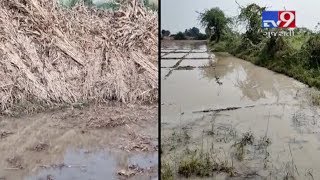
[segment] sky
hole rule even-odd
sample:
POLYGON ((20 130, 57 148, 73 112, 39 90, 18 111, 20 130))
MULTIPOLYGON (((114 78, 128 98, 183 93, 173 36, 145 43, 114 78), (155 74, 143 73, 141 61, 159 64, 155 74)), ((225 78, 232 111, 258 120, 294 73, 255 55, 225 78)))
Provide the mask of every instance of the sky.
MULTIPOLYGON (((171 33, 176 33, 179 31, 183 31, 192 27, 199 27, 202 33, 204 30, 200 25, 198 19, 198 12, 202 12, 206 9, 209 9, 213 7, 218 7, 225 12, 226 15, 230 17, 238 15, 240 11, 237 4, 234 0, 161 0, 161 29, 170 30, 171 33)), ((236 0, 241 6, 245 6, 252 3, 255 3, 261 6, 266 6, 268 10, 296 10, 296 27, 306 27, 312 30, 315 30, 315 27, 320 20, 320 1, 318 0, 236 0)))

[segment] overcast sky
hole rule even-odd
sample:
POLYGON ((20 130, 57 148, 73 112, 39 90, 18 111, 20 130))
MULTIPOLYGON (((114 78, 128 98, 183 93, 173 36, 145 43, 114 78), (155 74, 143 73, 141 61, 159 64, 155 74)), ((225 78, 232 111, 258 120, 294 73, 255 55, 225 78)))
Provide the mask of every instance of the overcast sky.
MULTIPOLYGON (((175 33, 179 31, 183 31, 194 26, 200 28, 203 33, 204 29, 199 27, 201 27, 197 19, 198 15, 195 11, 202 12, 206 9, 209 9, 213 7, 218 7, 225 12, 226 16, 235 16, 239 14, 239 10, 238 6, 234 0, 161 0, 161 29, 171 30, 171 33, 175 33)), ((296 23, 297 27, 306 27, 310 29, 314 30, 318 22, 320 22, 320 0, 237 0, 238 3, 243 6, 253 3, 268 7, 268 10, 284 10, 284 8, 287 10, 296 10, 296 23)))

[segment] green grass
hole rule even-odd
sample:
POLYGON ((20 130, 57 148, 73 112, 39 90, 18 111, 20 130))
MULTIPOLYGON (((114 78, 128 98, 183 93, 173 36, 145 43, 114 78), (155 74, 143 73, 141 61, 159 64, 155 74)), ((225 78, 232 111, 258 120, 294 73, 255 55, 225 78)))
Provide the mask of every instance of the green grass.
POLYGON ((163 164, 161 170, 161 179, 166 180, 173 180, 174 178, 173 170, 172 169, 170 165, 168 164, 163 164))
POLYGON ((311 104, 313 105, 320 106, 320 92, 318 91, 312 91, 310 92, 311 104))
POLYGON ((294 36, 290 37, 286 37, 285 39, 287 44, 292 48, 297 51, 301 50, 302 45, 307 42, 310 37, 310 35, 301 34, 297 34, 294 36))
POLYGON ((211 152, 205 153, 202 151, 196 150, 198 151, 195 151, 185 155, 181 161, 180 161, 178 169, 178 174, 181 174, 180 175, 188 178, 193 176, 204 177, 209 177, 213 176, 215 172, 219 173, 223 172, 228 174, 229 176, 233 176, 234 174, 234 167, 227 161, 221 161, 223 162, 213 159, 213 154, 209 153, 211 152))

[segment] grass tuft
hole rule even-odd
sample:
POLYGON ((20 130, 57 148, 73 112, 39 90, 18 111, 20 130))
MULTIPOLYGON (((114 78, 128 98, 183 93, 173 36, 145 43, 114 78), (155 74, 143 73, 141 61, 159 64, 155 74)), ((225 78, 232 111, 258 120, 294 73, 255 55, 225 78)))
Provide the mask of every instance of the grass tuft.
POLYGON ((234 167, 230 165, 231 164, 227 161, 222 161, 222 162, 217 159, 213 158, 213 154, 209 153, 205 153, 201 151, 195 151, 190 153, 184 156, 184 158, 180 161, 178 169, 178 173, 183 176, 188 178, 189 177, 195 176, 202 177, 211 177, 215 173, 223 172, 228 174, 228 175, 232 176, 235 174, 234 171, 234 167))
POLYGON ((166 180, 173 180, 174 178, 173 170, 172 169, 170 165, 168 164, 163 164, 161 170, 161 179, 166 180))

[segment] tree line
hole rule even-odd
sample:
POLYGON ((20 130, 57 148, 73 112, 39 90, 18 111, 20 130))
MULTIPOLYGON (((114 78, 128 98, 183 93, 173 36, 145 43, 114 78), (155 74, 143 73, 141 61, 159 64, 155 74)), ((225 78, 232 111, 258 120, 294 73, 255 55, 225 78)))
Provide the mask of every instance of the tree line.
POLYGON ((240 6, 239 4, 240 11, 239 15, 232 17, 227 17, 223 11, 217 7, 206 10, 199 14, 199 20, 201 24, 206 30, 206 34, 208 38, 209 46, 213 51, 225 51, 231 54, 256 64, 270 69, 277 72, 285 74, 309 85, 320 88, 320 33, 314 30, 302 27, 296 28, 293 31, 295 36, 283 36, 279 35, 279 31, 286 31, 286 29, 262 29, 262 13, 266 8, 253 3, 246 6, 240 6), (265 36, 265 32, 275 32, 276 35, 269 37, 265 36), (244 27, 245 31, 241 32, 236 28, 233 27, 244 27))
POLYGON ((207 39, 207 35, 200 32, 199 28, 195 27, 191 27, 193 28, 187 29, 186 28, 184 32, 181 32, 181 31, 176 34, 171 34, 169 30, 164 30, 164 28, 161 32, 161 38, 163 39, 165 37, 170 37, 170 36, 175 40, 185 40, 189 39, 200 40, 205 40, 207 39))

